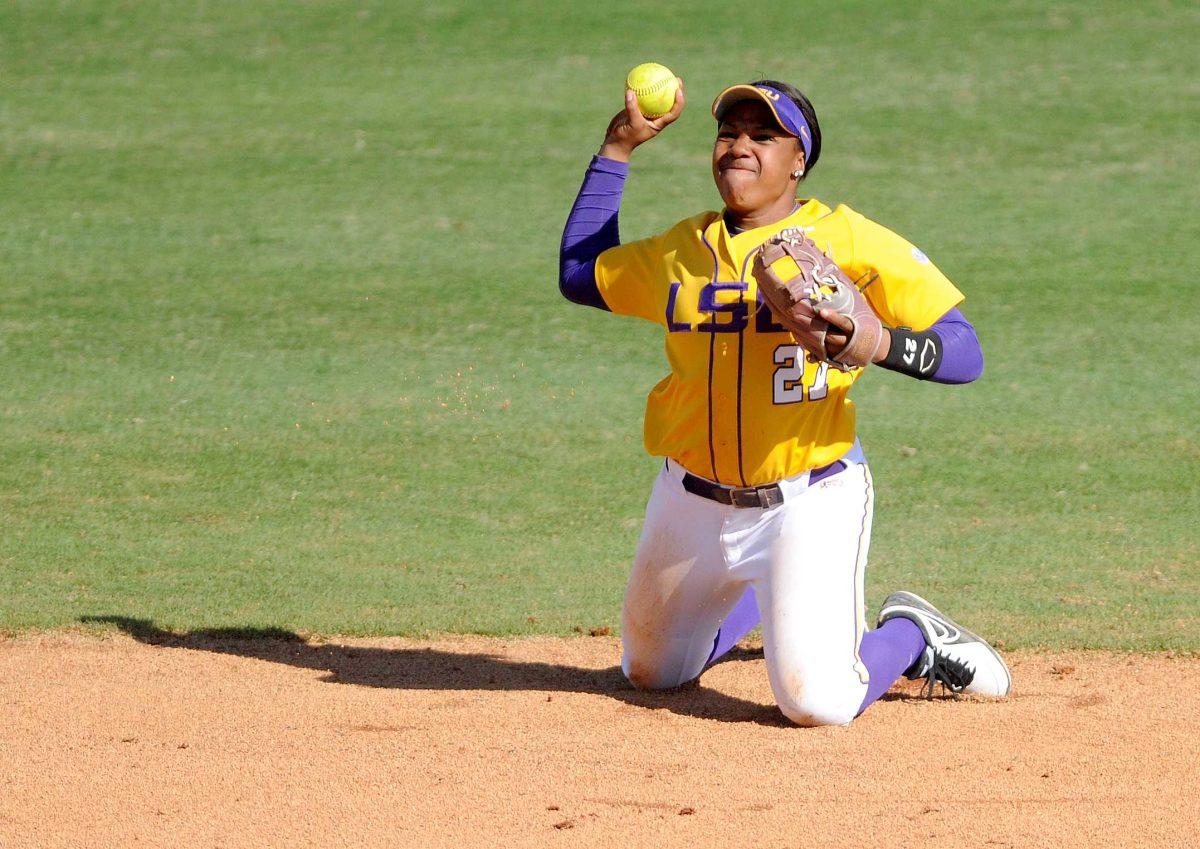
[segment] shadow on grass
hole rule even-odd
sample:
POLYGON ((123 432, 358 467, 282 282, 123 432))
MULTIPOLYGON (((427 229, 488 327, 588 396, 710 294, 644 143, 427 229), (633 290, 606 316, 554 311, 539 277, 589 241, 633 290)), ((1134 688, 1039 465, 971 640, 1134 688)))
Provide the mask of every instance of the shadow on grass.
MULTIPOLYGON (((120 616, 83 616, 80 623, 112 625, 145 645, 206 651, 256 659, 326 673, 322 680, 333 683, 385 688, 428 690, 479 690, 559 692, 603 695, 637 707, 666 710, 681 715, 730 722, 745 722, 784 727, 791 725, 776 708, 729 696, 695 683, 673 691, 645 692, 632 689, 617 666, 599 670, 557 664, 514 660, 495 655, 426 648, 375 648, 328 643, 312 644, 293 632, 276 628, 217 628, 178 633, 159 628, 151 620, 120 616)), ((734 649, 723 661, 761 657, 761 651, 734 649)))

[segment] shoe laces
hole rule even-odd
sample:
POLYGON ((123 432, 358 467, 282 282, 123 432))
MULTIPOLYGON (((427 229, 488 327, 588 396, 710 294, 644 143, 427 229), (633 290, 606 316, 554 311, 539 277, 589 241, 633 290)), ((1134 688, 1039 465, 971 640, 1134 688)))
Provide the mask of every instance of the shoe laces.
POLYGON ((926 675, 927 684, 924 693, 927 699, 932 699, 936 684, 941 683, 943 688, 957 694, 972 682, 976 669, 964 661, 956 660, 940 652, 934 651, 930 667, 926 675))

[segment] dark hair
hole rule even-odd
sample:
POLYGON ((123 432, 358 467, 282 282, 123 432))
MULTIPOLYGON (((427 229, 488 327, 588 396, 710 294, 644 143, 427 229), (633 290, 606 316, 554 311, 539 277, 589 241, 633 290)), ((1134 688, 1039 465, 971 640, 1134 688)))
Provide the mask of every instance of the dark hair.
POLYGON ((805 158, 805 174, 809 174, 818 160, 821 149, 821 132, 814 108, 808 98, 793 85, 780 81, 768 79, 761 79, 749 84, 754 86, 765 85, 779 90, 791 100, 800 110, 809 126, 811 134, 811 155, 805 158))

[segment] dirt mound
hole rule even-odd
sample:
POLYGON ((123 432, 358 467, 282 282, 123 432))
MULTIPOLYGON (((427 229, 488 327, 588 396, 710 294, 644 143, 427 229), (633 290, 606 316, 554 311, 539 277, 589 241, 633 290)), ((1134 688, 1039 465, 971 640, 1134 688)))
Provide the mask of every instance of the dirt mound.
POLYGON ((281 632, 237 637, 217 631, 176 637, 126 619, 123 637, 49 634, 0 641, 1 759, 0 845, 7 849, 93 846, 262 847, 685 846, 1185 846, 1200 829, 1195 789, 1200 751, 1200 659, 1091 653, 1011 656, 1015 693, 1001 702, 942 697, 927 702, 906 684, 846 728, 804 730, 788 725, 773 706, 760 651, 746 647, 705 674, 701 687, 667 694, 635 693, 619 675, 619 643, 613 638, 304 641, 281 632))

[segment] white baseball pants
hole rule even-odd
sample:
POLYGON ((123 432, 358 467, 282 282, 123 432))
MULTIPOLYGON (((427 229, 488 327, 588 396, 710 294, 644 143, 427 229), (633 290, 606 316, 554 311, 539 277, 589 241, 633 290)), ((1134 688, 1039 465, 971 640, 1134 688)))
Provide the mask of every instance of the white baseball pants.
POLYGON ((807 473, 779 482, 785 501, 770 509, 729 507, 684 490, 684 468, 668 460, 654 485, 626 593, 622 615, 623 671, 633 685, 646 689, 672 688, 697 678, 705 668, 721 623, 749 585, 755 590, 761 614, 765 657, 770 683, 781 711, 792 721, 804 726, 849 724, 862 703, 870 678, 858 652, 865 628, 864 580, 871 527, 873 490, 867 465, 856 463, 810 487, 807 473))

